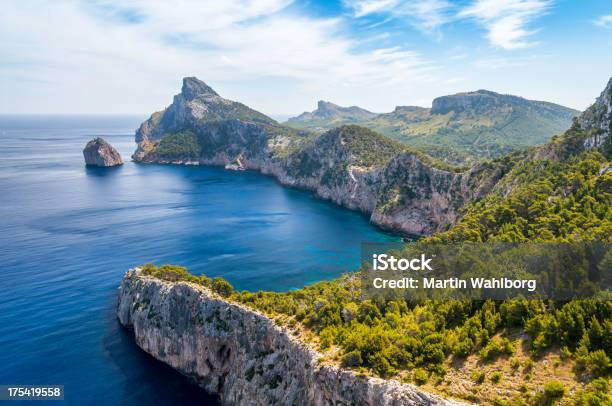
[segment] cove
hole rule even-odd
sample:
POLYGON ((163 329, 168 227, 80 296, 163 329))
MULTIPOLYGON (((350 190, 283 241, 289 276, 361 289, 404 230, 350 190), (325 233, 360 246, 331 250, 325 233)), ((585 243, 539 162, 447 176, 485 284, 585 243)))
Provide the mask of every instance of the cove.
POLYGON ((0 382, 7 384, 64 384, 68 403, 110 403, 119 404, 214 402, 185 379, 141 352, 114 320, 117 287, 126 269, 145 262, 183 264, 195 273, 224 277, 238 289, 284 291, 335 277, 358 266, 361 242, 400 241, 372 226, 364 216, 315 198, 311 193, 281 186, 273 179, 250 171, 236 172, 210 167, 136 165, 128 160, 134 149, 133 130, 145 117, 72 117, 0 116, 0 258, 2 266, 0 300, 0 382), (93 136, 102 136, 118 149, 126 163, 122 167, 106 169, 85 168, 81 150, 93 136))

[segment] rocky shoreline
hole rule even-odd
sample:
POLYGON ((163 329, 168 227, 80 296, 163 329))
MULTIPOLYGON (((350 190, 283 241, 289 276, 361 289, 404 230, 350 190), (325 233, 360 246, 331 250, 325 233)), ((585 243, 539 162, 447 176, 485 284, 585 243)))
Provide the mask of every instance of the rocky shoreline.
POLYGON ((321 354, 309 348, 289 331, 276 325, 273 320, 254 310, 222 298, 203 286, 185 282, 168 282, 145 275, 137 268, 126 273, 120 287, 117 316, 121 324, 133 332, 137 345, 154 357, 192 379, 209 393, 218 394, 223 404, 234 405, 267 405, 274 404, 297 405, 459 405, 463 404, 425 392, 414 386, 393 380, 359 376, 355 372, 319 362, 321 354))
POLYGON ((352 125, 337 128, 319 136, 287 127, 240 103, 223 98, 203 82, 195 78, 185 78, 181 92, 175 96, 172 104, 164 110, 153 114, 136 132, 137 149, 132 157, 136 162, 147 163, 215 165, 234 170, 255 170, 274 177, 284 185, 312 191, 318 197, 367 214, 372 223, 382 228, 406 235, 428 235, 445 230, 460 219, 461 209, 468 203, 483 196, 493 188, 509 168, 503 165, 478 164, 462 171, 439 165, 429 158, 366 128, 352 125))

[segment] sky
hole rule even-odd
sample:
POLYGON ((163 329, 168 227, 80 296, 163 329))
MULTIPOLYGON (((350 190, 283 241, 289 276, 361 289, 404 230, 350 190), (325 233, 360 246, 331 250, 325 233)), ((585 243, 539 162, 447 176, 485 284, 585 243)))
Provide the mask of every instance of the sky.
POLYGON ((183 76, 197 76, 226 98, 237 100, 278 119, 314 110, 319 99, 342 105, 357 105, 375 112, 388 112, 398 105, 430 106, 433 97, 480 89, 549 101, 582 110, 594 101, 612 75, 612 2, 608 0, 334 0, 192 0, 109 0, 89 1, 67 0, 4 0, 0 17, 0 114, 148 114, 166 107, 180 88, 183 76))

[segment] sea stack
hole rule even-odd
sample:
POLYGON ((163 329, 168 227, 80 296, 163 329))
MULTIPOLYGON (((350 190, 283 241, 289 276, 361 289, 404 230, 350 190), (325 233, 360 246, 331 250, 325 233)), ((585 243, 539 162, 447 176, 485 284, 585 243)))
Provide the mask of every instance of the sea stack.
POLYGON ((102 138, 94 138, 88 142, 83 151, 83 153, 86 165, 102 167, 110 167, 124 164, 118 151, 102 138))

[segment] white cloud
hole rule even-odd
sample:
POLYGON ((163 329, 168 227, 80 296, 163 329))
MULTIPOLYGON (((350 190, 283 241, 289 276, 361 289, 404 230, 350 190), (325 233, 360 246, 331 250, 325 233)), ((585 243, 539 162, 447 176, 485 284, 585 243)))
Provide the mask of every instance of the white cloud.
POLYGON ((538 43, 526 40, 536 32, 526 28, 532 21, 546 13, 552 4, 552 0, 477 0, 472 4, 465 8, 458 13, 458 17, 463 18, 473 18, 487 29, 489 42, 494 46, 509 50, 529 47, 538 43))
POLYGON ((593 21, 593 24, 600 27, 607 28, 612 28, 612 14, 610 15, 603 15, 593 21))
POLYGON ((426 32, 434 31, 441 26, 449 21, 449 12, 451 8, 451 4, 445 0, 415 0, 407 2, 400 0, 344 0, 345 6, 353 10, 354 16, 358 18, 367 16, 373 14, 388 14, 395 18, 406 20, 415 27, 426 32))
POLYGON ((550 55, 540 54, 538 55, 534 55, 519 57, 508 58, 504 57, 490 57, 477 59, 472 62, 473 66, 479 69, 486 69, 490 70, 501 69, 516 68, 529 66, 549 58, 550 55))
MULTIPOLYGON (((429 78, 434 67, 416 52, 396 47, 358 52, 359 43, 343 34, 343 23, 340 19, 307 17, 288 10, 291 0, 270 0, 229 2, 110 0, 93 3, 66 0, 57 2, 35 1, 10 2, 4 5, 0 20, 0 86, 3 90, 0 100, 0 111, 65 111, 76 103, 81 112, 119 112, 148 111, 166 103, 182 76, 196 75, 211 83, 260 82, 272 78, 289 81, 295 86, 308 87, 313 93, 346 86, 361 86, 366 94, 368 88, 382 88, 393 83, 401 83, 404 90, 429 78), (20 92, 22 105, 17 104, 8 94, 20 92), (33 82, 40 83, 37 87, 26 85, 33 82)), ((260 104, 270 112, 287 112, 296 108, 293 100, 280 101, 270 96, 260 104)))

